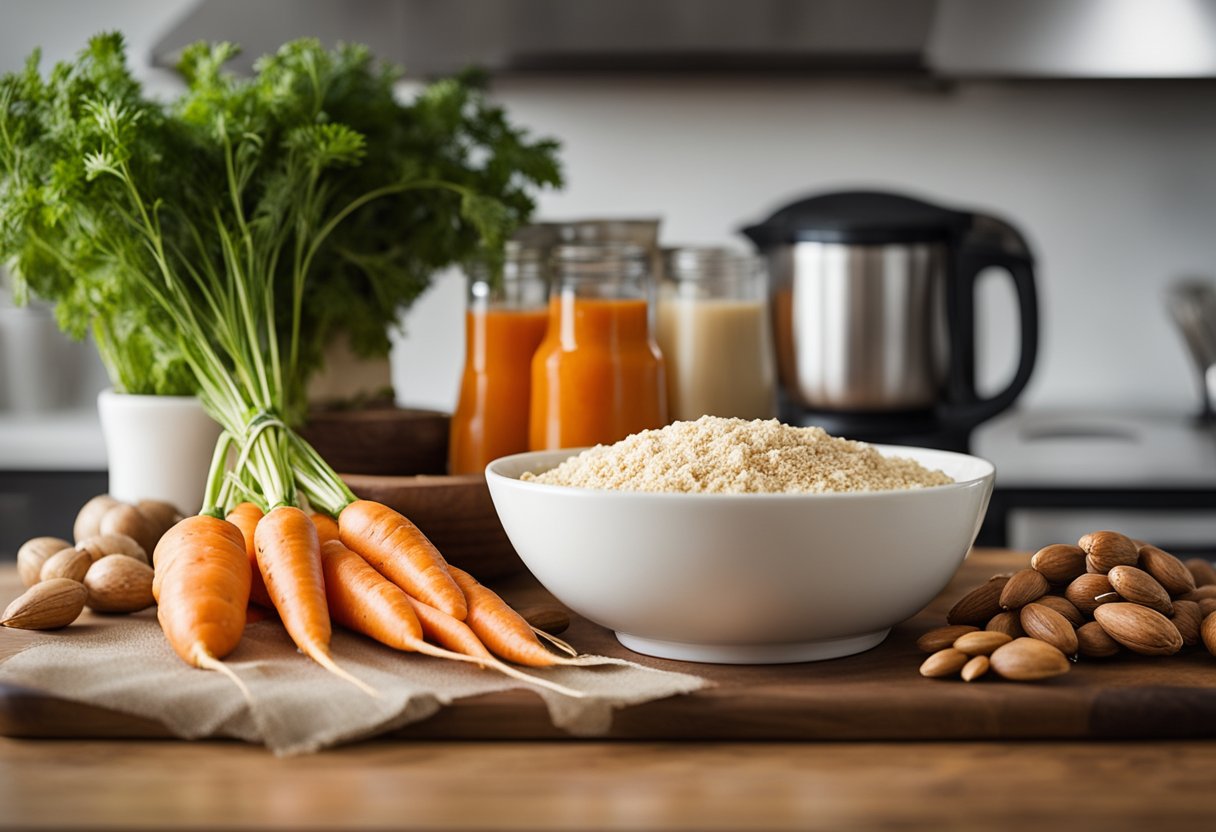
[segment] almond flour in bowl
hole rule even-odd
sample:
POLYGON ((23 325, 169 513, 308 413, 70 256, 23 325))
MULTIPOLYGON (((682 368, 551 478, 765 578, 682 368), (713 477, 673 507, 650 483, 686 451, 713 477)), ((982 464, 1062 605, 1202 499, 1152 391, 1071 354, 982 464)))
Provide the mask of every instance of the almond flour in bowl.
POLYGON ((558 601, 588 620, 615 631, 620 642, 635 652, 672 659, 750 664, 828 659, 860 652, 880 643, 893 625, 918 612, 946 586, 962 562, 981 525, 996 474, 992 464, 978 457, 926 448, 845 443, 805 429, 776 441, 785 429, 777 423, 735 423, 743 429, 729 440, 729 420, 704 420, 705 435, 662 463, 680 442, 663 442, 685 431, 700 432, 695 422, 637 436, 612 448, 591 449, 577 466, 562 467, 581 455, 574 449, 533 452, 498 458, 486 468, 486 482, 503 528, 523 563, 558 601), (678 491, 591 487, 635 478, 678 491), (793 485, 812 490, 757 492, 793 485), (752 432, 767 430, 775 435, 758 439, 752 432), (546 484, 545 479, 583 487, 546 484))
POLYGON ((661 429, 641 432, 614 444, 591 448, 540 474, 524 473, 519 479, 544 484, 590 489, 664 493, 707 493, 720 494, 865 492, 915 489, 954 483, 951 477, 939 470, 928 469, 912 459, 882 455, 869 444, 834 437, 817 427, 792 427, 776 420, 752 421, 706 416, 695 421, 674 423, 661 429))

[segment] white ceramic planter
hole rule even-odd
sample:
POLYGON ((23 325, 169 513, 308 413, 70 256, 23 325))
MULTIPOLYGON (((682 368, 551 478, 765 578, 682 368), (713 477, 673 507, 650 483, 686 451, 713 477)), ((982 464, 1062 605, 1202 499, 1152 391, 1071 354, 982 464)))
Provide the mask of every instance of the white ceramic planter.
POLYGON ((147 498, 167 500, 188 515, 195 513, 201 508, 210 461, 221 429, 207 414, 196 397, 160 396, 120 394, 108 388, 99 394, 98 406, 107 453, 109 470, 109 493, 117 499, 132 502, 147 498))

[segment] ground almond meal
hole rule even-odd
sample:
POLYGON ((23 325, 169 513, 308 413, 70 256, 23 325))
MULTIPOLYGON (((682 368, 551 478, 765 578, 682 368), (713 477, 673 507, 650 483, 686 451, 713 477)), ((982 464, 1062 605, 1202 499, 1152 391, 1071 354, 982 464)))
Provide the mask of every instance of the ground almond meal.
POLYGON ((676 422, 662 429, 640 432, 610 446, 596 446, 537 476, 526 472, 520 479, 546 484, 585 488, 650 492, 753 493, 820 493, 909 489, 946 484, 954 481, 940 470, 928 470, 913 460, 883 456, 868 444, 832 437, 819 427, 794 428, 776 420, 752 421, 705 416, 694 422, 676 422))

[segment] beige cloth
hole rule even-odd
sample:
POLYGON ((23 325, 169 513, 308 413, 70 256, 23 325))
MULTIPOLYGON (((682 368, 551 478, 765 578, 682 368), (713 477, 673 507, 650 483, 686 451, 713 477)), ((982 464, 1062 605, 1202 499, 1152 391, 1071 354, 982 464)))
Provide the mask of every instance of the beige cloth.
POLYGON ((383 697, 374 699, 299 654, 277 621, 250 624, 239 647, 225 662, 248 686, 254 700, 251 708, 235 685, 220 673, 191 669, 170 650, 151 611, 91 628, 78 625, 60 632, 41 635, 32 645, 0 665, 0 682, 37 689, 59 698, 76 701, 159 721, 181 738, 230 737, 263 744, 279 755, 299 754, 384 733, 432 715, 444 705, 461 698, 514 688, 534 689, 544 701, 554 725, 580 737, 602 734, 610 727, 613 709, 695 690, 709 684, 699 677, 650 669, 620 660, 594 667, 564 667, 528 671, 587 694, 586 698, 573 698, 470 665, 395 651, 356 635, 335 631, 331 653, 342 667, 378 690, 383 697))

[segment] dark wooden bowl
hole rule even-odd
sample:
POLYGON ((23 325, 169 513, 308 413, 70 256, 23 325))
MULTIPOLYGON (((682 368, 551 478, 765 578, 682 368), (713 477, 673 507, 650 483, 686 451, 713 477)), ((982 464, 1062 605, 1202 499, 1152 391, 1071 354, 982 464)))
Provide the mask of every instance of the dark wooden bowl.
POLYGON ((342 473, 376 475, 441 475, 446 474, 450 416, 438 411, 381 406, 346 410, 313 410, 300 432, 335 470, 342 473))

